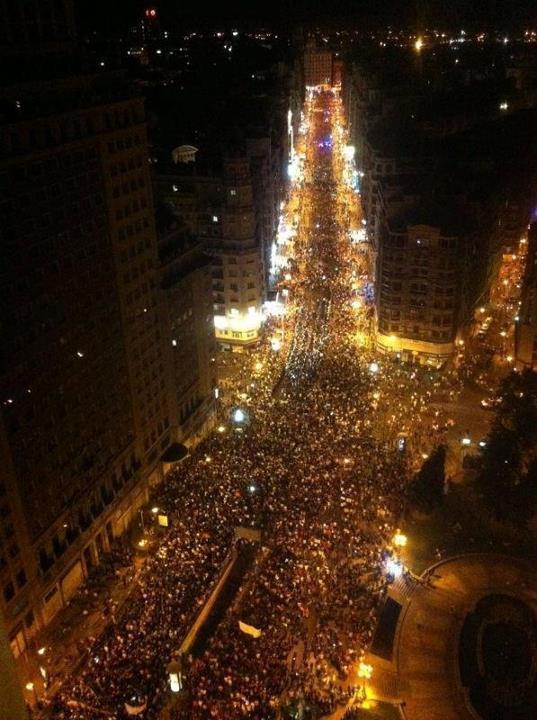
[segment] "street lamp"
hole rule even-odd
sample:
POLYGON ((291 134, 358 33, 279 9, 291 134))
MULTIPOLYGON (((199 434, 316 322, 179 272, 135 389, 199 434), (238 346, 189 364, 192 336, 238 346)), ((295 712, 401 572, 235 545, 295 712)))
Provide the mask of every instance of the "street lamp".
POLYGON ((167 665, 167 672, 169 677, 170 689, 172 693, 179 693, 183 688, 183 682, 181 666, 179 662, 174 660, 167 665))
POLYGON ((235 423, 240 424, 244 422, 245 422, 247 417, 245 412, 240 408, 238 408, 233 411, 232 418, 235 423))
POLYGON ((403 568, 402 564, 398 561, 391 557, 385 561, 385 567, 387 574, 395 579, 400 578, 403 572, 403 568))
POLYGON ((37 704, 38 702, 38 697, 36 688, 33 682, 27 682, 25 686, 25 689, 33 694, 34 703, 37 704))
POLYGON ((397 547, 406 547, 408 540, 407 536, 404 534, 399 531, 401 530, 397 530, 393 538, 393 545, 397 547))
POLYGON ((363 661, 360 661, 358 669, 358 677, 366 679, 371 679, 373 672, 373 666, 363 661))

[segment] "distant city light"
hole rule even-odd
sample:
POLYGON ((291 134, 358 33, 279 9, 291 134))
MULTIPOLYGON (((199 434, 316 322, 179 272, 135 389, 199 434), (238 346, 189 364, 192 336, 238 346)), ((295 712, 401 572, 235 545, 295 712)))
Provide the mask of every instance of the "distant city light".
POLYGON ((378 373, 380 368, 378 363, 376 362, 371 362, 369 366, 369 369, 370 373, 374 374, 378 373))

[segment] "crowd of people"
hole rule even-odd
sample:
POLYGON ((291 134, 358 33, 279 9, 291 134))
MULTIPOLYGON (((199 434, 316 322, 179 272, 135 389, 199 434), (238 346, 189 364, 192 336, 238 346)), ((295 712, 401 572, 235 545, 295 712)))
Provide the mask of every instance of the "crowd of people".
MULTIPOLYGON (((383 390, 379 390, 379 376, 370 371, 370 358, 356 341, 353 276, 367 273, 366 261, 349 240, 348 190, 342 182, 343 134, 340 129, 341 103, 336 93, 318 93, 307 105, 308 132, 305 141, 306 175, 297 181, 301 216, 294 244, 295 266, 301 274, 293 281, 294 330, 288 354, 280 353, 265 374, 258 373, 246 401, 249 423, 233 423, 227 405, 219 427, 175 470, 168 475, 155 502, 166 511, 170 524, 138 577, 136 589, 104 634, 88 648, 87 661, 79 673, 68 678, 50 705, 52 717, 61 720, 117 720, 138 709, 145 720, 157 719, 167 696, 167 664, 175 656, 190 625, 207 598, 235 541, 235 527, 260 529, 262 537, 237 594, 214 633, 184 660, 189 700, 185 717, 262 720, 283 715, 289 707, 309 708, 318 718, 358 697, 357 664, 371 637, 377 608, 388 587, 383 558, 400 516, 403 491, 408 475, 408 459, 395 442, 410 397, 393 412, 392 425, 379 434, 378 412, 403 381, 396 368, 382 368, 383 390), (250 635, 239 629, 239 621, 256 630, 250 635)), ((416 381, 412 408, 426 415, 427 387, 416 381)))

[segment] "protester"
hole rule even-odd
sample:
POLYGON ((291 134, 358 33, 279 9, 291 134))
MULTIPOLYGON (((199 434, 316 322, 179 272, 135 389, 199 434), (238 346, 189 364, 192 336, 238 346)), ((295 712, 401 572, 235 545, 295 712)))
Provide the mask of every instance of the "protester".
POLYGON ((376 610, 387 589, 382 556, 396 527, 408 474, 408 458, 395 443, 399 432, 406 430, 418 453, 430 443, 430 425, 433 420, 441 437, 444 420, 428 410, 429 400, 441 382, 424 371, 411 378, 395 364, 381 361, 375 374, 369 368, 374 354, 357 342, 357 327, 366 322, 368 308, 365 296, 359 313, 354 306, 368 279, 367 256, 349 240, 351 192, 345 184, 340 99, 333 93, 321 93, 307 103, 304 176, 297 179, 300 214, 292 250, 295 272, 289 316, 295 326, 291 341, 278 354, 265 347, 266 371, 244 376, 235 368, 240 395, 227 390, 222 400, 220 427, 166 478, 156 502, 169 515, 169 529, 139 576, 137 588, 107 631, 89 649, 87 665, 67 680, 51 705, 54 718, 69 720, 124 719, 126 702, 133 697, 147 706, 140 717, 155 720, 165 702, 167 686, 166 667, 211 590, 232 545, 236 526, 250 526, 262 530, 262 545, 233 605, 199 656, 187 667, 191 719, 268 720, 283 706, 301 703, 325 714, 346 703, 354 691, 353 669, 372 636, 376 610), (243 402, 250 422, 233 424, 229 408, 243 402), (262 632, 257 638, 239 631, 239 619, 262 632))

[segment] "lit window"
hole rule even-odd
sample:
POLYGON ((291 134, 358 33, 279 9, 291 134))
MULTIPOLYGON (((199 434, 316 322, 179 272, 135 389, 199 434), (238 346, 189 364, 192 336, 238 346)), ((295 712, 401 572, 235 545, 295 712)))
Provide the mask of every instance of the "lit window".
POLYGON ((79 358, 83 358, 84 356, 84 355, 81 351, 77 351, 77 355, 79 358))
POLYGON ((176 347, 177 345, 177 340, 173 339, 172 340, 172 346, 176 347))
POLYGON ((173 183, 172 188, 174 192, 178 192, 179 191, 179 187, 175 184, 174 185, 173 183))
POLYGON ((232 196, 236 196, 237 192, 236 189, 232 188, 231 190, 230 188, 230 195, 232 196))
POLYGON ((217 223, 219 218, 218 217, 217 215, 213 215, 212 218, 213 223, 217 223))

